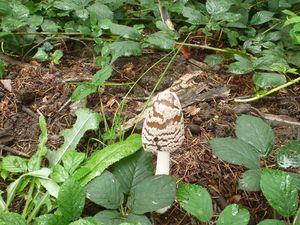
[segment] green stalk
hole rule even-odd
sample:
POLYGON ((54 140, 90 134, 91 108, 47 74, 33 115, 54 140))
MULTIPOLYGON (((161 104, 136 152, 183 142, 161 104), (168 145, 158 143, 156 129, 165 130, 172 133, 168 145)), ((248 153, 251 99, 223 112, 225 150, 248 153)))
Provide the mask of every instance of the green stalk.
POLYGON ((238 98, 234 99, 235 102, 244 103, 245 103, 258 100, 273 93, 278 91, 282 89, 292 85, 300 81, 300 77, 297 78, 286 83, 270 90, 267 92, 263 94, 258 95, 250 98, 242 99, 238 98))
POLYGON ((27 195, 27 199, 22 213, 22 217, 25 218, 26 218, 26 217, 28 213, 27 211, 28 211, 29 206, 32 201, 32 194, 34 189, 35 183, 35 179, 33 179, 30 185, 29 190, 27 195))
POLYGON ((49 195, 49 193, 45 193, 42 198, 39 202, 38 204, 33 210, 27 219, 27 223, 29 224, 31 222, 38 212, 43 204, 45 203, 45 201, 49 195))

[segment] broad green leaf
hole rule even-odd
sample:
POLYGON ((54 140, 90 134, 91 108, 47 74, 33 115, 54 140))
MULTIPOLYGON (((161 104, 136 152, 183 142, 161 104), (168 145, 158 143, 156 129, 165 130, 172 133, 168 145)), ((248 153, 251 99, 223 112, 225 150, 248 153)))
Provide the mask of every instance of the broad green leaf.
POLYGON ((283 75, 276 73, 255 73, 252 78, 255 85, 256 85, 261 88, 266 89, 270 88, 271 87, 276 87, 286 83, 286 77, 283 75))
POLYGON ((104 67, 100 70, 96 72, 96 73, 92 78, 92 83, 95 85, 103 85, 103 84, 107 79, 111 77, 112 73, 112 66, 109 65, 104 67))
POLYGON ((152 225, 152 224, 148 218, 146 217, 148 216, 142 215, 129 214, 127 220, 130 224, 133 223, 131 224, 138 225, 152 225))
POLYGON ((78 101, 97 91, 97 85, 94 84, 89 82, 84 82, 80 84, 79 84, 73 93, 71 97, 72 101, 78 101))
POLYGON ((54 64, 58 65, 56 64, 60 64, 60 59, 61 59, 63 55, 63 51, 61 50, 55 50, 55 51, 51 56, 51 60, 54 64))
POLYGON ((79 218, 80 217, 84 207, 85 201, 85 195, 83 187, 81 187, 79 183, 72 179, 69 179, 62 185, 58 195, 57 202, 58 208, 59 210, 62 214, 65 219, 69 221, 73 221, 79 218))
POLYGON ((5 65, 3 61, 1 59, 0 61, 0 78, 1 80, 4 76, 5 70, 5 65))
POLYGON ((87 198, 91 200, 91 201, 108 209, 116 209, 123 203, 124 197, 121 187, 120 183, 118 181, 113 175, 113 174, 108 171, 104 171, 101 175, 95 178, 87 184, 86 188, 86 192, 87 198))
POLYGON ((62 183, 63 182, 69 178, 69 174, 68 173, 65 169, 64 167, 59 164, 57 164, 52 167, 52 173, 50 175, 51 179, 58 183, 62 183))
POLYGON ((251 169, 253 170, 248 170, 243 173, 242 177, 239 181, 239 189, 241 189, 247 191, 260 191, 260 179, 261 175, 260 174, 261 172, 258 168, 257 170, 251 169))
POLYGON ((241 19, 242 17, 242 15, 238 13, 225 12, 225 13, 214 14, 213 17, 215 20, 219 20, 233 23, 234 22, 235 22, 241 19))
POLYGON ((258 169, 260 168, 259 157, 257 153, 253 147, 242 141, 237 139, 227 138, 216 138, 212 140, 211 139, 210 144, 211 146, 214 154, 221 159, 226 161, 227 162, 238 165, 243 165, 250 169, 258 169))
POLYGON ((132 27, 127 26, 113 23, 110 23, 108 27, 112 33, 120 36, 127 39, 138 40, 140 38, 140 34, 138 30, 132 27))
POLYGON ((159 31, 159 32, 154 33, 148 36, 146 40, 149 43, 153 45, 162 49, 173 49, 175 45, 175 41, 173 37, 167 32, 163 31, 159 31))
POLYGON ((63 165, 66 171, 67 171, 71 176, 74 172, 84 160, 86 157, 84 153, 73 151, 67 151, 62 158, 63 165))
POLYGON ((142 50, 141 45, 139 42, 129 41, 122 41, 118 42, 114 42, 108 45, 112 56, 111 63, 112 63, 118 58, 121 56, 139 56, 142 54, 142 50))
POLYGON ((43 47, 39 47, 37 53, 31 58, 37 59, 43 62, 44 61, 48 60, 48 55, 44 48, 43 47))
POLYGON ((89 14, 88 10, 84 9, 79 9, 75 11, 75 15, 79 18, 83 20, 87 20, 89 18, 89 14))
POLYGON ((273 148, 275 143, 275 140, 273 132, 271 127, 263 120, 257 117, 245 115, 243 115, 238 117, 236 125, 236 129, 235 132, 238 138, 252 146, 263 156, 265 157, 269 155, 273 148))
POLYGON ((41 25, 43 22, 43 17, 39 15, 33 15, 29 17, 27 23, 28 21, 28 24, 29 26, 34 28, 41 25))
POLYGON ((8 212, 0 211, 0 225, 27 225, 27 224, 24 218, 20 217, 22 216, 16 213, 10 212, 8 212))
POLYGON ((300 167, 300 141, 296 140, 290 140, 287 144, 280 148, 277 152, 277 163, 280 167, 284 168, 293 167, 300 167))
POLYGON ((213 66, 218 65, 222 63, 223 57, 220 55, 214 54, 210 54, 212 55, 207 55, 204 60, 205 63, 211 67, 215 67, 213 66))
POLYGON ((266 11, 257 11, 259 12, 255 13, 251 19, 250 24, 253 25, 257 25, 262 24, 271 20, 274 14, 274 12, 266 11))
POLYGON ((300 174, 298 173, 288 172, 288 174, 292 177, 294 185, 296 186, 299 191, 300 189, 300 174))
POLYGON ((260 225, 288 225, 283 221, 282 221, 274 219, 268 219, 264 220, 257 224, 260 225))
POLYGON ((228 72, 236 74, 245 74, 250 72, 253 71, 253 66, 251 61, 244 57, 237 55, 235 55, 235 59, 239 61, 232 63, 228 66, 228 72))
POLYGON ((95 215, 94 216, 95 220, 96 218, 97 222, 99 222, 106 225, 119 225, 124 222, 126 221, 126 219, 121 217, 120 213, 118 211, 112 210, 103 210, 101 211, 95 215))
POLYGON ((120 183, 123 191, 125 193, 129 193, 131 189, 133 189, 143 180, 148 177, 153 175, 154 174, 153 170, 153 166, 151 153, 146 152, 142 150, 140 150, 134 154, 123 159, 113 165, 113 169, 112 172, 117 179, 120 183))
POLYGON ((247 225, 249 221, 250 217, 250 215, 247 209, 245 209, 236 204, 231 204, 233 205, 228 205, 221 213, 217 221, 216 225, 247 225))
POLYGON ((261 189, 269 204, 279 213, 283 216, 288 217, 296 213, 298 206, 298 191, 295 185, 294 185, 292 177, 287 173, 283 171, 277 170, 267 169, 263 169, 261 175, 261 179, 260 183, 261 189))
POLYGON ((274 64, 280 64, 284 66, 285 67, 289 68, 289 66, 285 59, 284 59, 282 55, 277 55, 271 51, 268 51, 267 54, 262 57, 256 59, 253 63, 253 67, 257 70, 274 70, 274 64))
POLYGON ((90 15, 94 15, 97 18, 98 22, 99 22, 104 19, 113 19, 113 13, 109 7, 105 5, 100 3, 101 2, 96 2, 88 7, 87 9, 90 13, 90 15))
POLYGON ((52 214, 45 214, 47 215, 43 215, 36 218, 35 221, 34 225, 67 225, 69 224, 63 216, 52 214))
POLYGON ((56 0, 53 5, 54 7, 59 9, 68 11, 75 10, 82 8, 88 5, 89 2, 91 2, 91 0, 56 0))
POLYGON ((97 113, 91 112, 89 109, 85 108, 79 108, 75 113, 77 117, 76 123, 74 125, 71 129, 66 129, 60 132, 60 133, 64 138, 64 142, 57 151, 50 151, 47 153, 47 157, 50 163, 50 164, 54 165, 58 163, 61 159, 65 153, 66 151, 75 150, 77 145, 79 142, 81 138, 85 133, 86 131, 90 130, 94 130, 98 129, 99 124, 101 120, 101 116, 97 113))
POLYGON ((205 16, 201 11, 188 7, 183 7, 182 15, 187 18, 187 22, 193 24, 198 25, 202 24, 203 25, 207 23, 208 21, 208 17, 205 16))
POLYGON ((226 0, 218 1, 220 0, 207 0, 206 3, 206 9, 209 14, 217 14, 227 12, 232 4, 232 1, 226 0))
POLYGON ((199 220, 203 222, 209 222, 213 214, 213 210, 211 197, 206 189, 198 185, 190 184, 182 184, 178 187, 176 195, 181 207, 194 216, 199 220))
POLYGON ((140 183, 132 190, 128 200, 128 208, 132 210, 133 213, 138 214, 143 214, 147 212, 151 212, 165 207, 171 205, 175 199, 176 193, 176 181, 173 177, 165 175, 161 175, 157 176, 152 176, 145 179, 140 183))
POLYGON ((80 219, 69 224, 67 225, 105 225, 101 223, 100 224, 98 223, 97 222, 94 218, 90 217, 85 217, 87 218, 80 219))
POLYGON ((28 168, 27 166, 28 160, 20 157, 18 156, 5 156, 2 161, 2 169, 3 169, 9 172, 16 173, 22 173, 26 172, 28 168))
POLYGON ((134 135, 129 136, 126 140, 118 143, 112 144, 103 149, 99 149, 95 151, 93 155, 87 160, 83 166, 79 167, 79 169, 75 171, 74 175, 73 175, 76 180, 80 181, 81 185, 84 186, 90 181, 94 178, 98 176, 109 166, 125 157, 130 155, 139 150, 142 146, 141 136, 137 134, 132 134, 134 135))
POLYGON ((41 25, 42 30, 45 32, 57 32, 59 27, 54 21, 47 19, 45 19, 41 25))
POLYGON ((10 11, 12 18, 15 18, 20 20, 24 20, 23 21, 28 18, 28 17, 30 13, 29 9, 24 5, 17 1, 13 1, 15 2, 11 2, 11 4, 9 4, 11 8, 11 13, 10 11))

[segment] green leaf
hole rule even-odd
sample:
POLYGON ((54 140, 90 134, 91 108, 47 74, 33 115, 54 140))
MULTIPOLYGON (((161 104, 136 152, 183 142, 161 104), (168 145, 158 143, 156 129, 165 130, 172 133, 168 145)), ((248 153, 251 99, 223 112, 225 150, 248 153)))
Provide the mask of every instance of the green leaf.
POLYGON ((100 70, 96 72, 96 73, 92 78, 92 83, 95 85, 103 85, 103 84, 107 79, 111 77, 112 73, 112 66, 109 65, 104 67, 100 70))
POLYGON ((241 140, 229 138, 216 138, 212 140, 211 139, 210 144, 211 146, 214 154, 221 159, 226 161, 227 162, 232 163, 238 165, 243 165, 250 169, 256 169, 260 168, 259 157, 254 148, 241 140))
POLYGON ((293 225, 300 225, 300 207, 297 212, 297 213, 294 218, 293 225))
POLYGON ((218 65, 222 63, 223 57, 220 55, 214 54, 210 54, 212 55, 207 55, 204 60, 205 63, 211 67, 215 67, 213 66, 218 65))
POLYGON ((119 42, 114 42, 108 45, 112 56, 111 63, 112 63, 118 58, 121 56, 139 56, 142 54, 142 50, 141 45, 139 42, 129 41, 123 41, 119 42))
POLYGON ((245 74, 250 72, 254 69, 251 61, 244 57, 237 55, 235 55, 235 59, 239 61, 232 63, 228 66, 228 72, 236 74, 245 74))
POLYGON ((50 164, 54 165, 58 163, 61 159, 65 153, 66 151, 75 150, 77 145, 82 137, 86 131, 90 130, 94 130, 98 129, 99 124, 101 120, 101 116, 97 113, 91 112, 89 109, 85 108, 79 108, 75 113, 77 117, 76 123, 75 123, 73 127, 74 128, 62 130, 60 134, 64 137, 64 142, 57 151, 49 151, 47 155, 48 161, 49 159, 50 164))
POLYGON ((48 214, 40 216, 34 220, 37 221, 33 224, 36 225, 68 225, 68 223, 64 217, 59 215, 51 214, 48 214))
POLYGON ((78 101, 97 91, 97 85, 94 84, 89 82, 86 82, 79 84, 73 93, 71 97, 72 101, 78 101))
POLYGON ((287 144, 280 148, 277 152, 277 165, 283 168, 294 167, 300 167, 300 141, 296 140, 290 140, 287 144))
POLYGON ((190 184, 182 184, 178 187, 176 195, 181 207, 194 216, 199 220, 203 222, 209 222, 213 214, 213 210, 211 197, 206 189, 198 185, 190 184))
POLYGON ((89 18, 89 14, 88 10, 84 9, 79 9, 75 11, 75 15, 79 18, 83 20, 87 20, 89 18))
POLYGON ((263 156, 265 157, 269 155, 273 148, 275 143, 275 140, 273 132, 271 127, 263 120, 257 117, 250 116, 246 115, 243 115, 238 117, 236 125, 236 128, 235 132, 238 138, 252 146, 263 156))
POLYGON ((0 78, 1 80, 4 76, 5 70, 5 65, 3 61, 1 59, 0 61, 0 78))
POLYGON ((2 163, 2 169, 9 171, 7 172, 16 173, 22 173, 26 172, 28 168, 27 166, 28 160, 20 157, 18 156, 7 156, 3 158, 2 163))
POLYGON ((45 19, 41 25, 42 30, 45 32, 57 32, 59 27, 55 22, 51 20, 45 19))
POLYGON ((197 25, 206 25, 204 24, 208 23, 208 17, 205 16, 201 11, 188 7, 183 7, 182 15, 187 18, 188 18, 186 22, 197 25))
POLYGON ((243 173, 242 177, 239 181, 239 189, 247 191, 260 191, 260 182, 261 172, 258 168, 257 170, 247 170, 247 171, 243 173))
POLYGON ((269 204, 279 213, 283 216, 288 217, 296 213, 298 206, 298 192, 296 186, 294 185, 292 177, 287 173, 283 171, 277 170, 267 169, 263 169, 261 175, 261 179, 260 183, 261 189, 269 204))
POLYGON ((261 88, 266 89, 270 88, 271 87, 276 87, 286 83, 286 77, 283 75, 276 73, 255 73, 252 78, 255 85, 256 85, 261 88))
POLYGON ((39 15, 33 15, 29 17, 27 23, 28 21, 28 25, 33 28, 34 28, 41 25, 43 22, 43 17, 39 15))
POLYGON ((168 33, 170 32, 160 31, 155 33, 154 33, 148 36, 146 40, 149 43, 162 49, 173 49, 176 43, 173 36, 168 33))
POLYGON ((274 12, 266 11, 257 11, 259 12, 255 13, 251 19, 250 24, 253 25, 257 25, 262 24, 271 20, 274 14, 274 12))
POLYGON ((216 225, 247 225, 250 218, 250 215, 247 209, 245 209, 236 204, 231 204, 233 205, 228 205, 221 213, 217 221, 216 225))
POLYGON ((22 216, 16 213, 10 212, 8 212, 0 211, 0 224, 3 225, 27 225, 25 219, 21 217, 22 216))
POLYGON ((61 50, 55 50, 55 51, 51 56, 51 61, 55 64, 60 64, 60 59, 61 59, 63 55, 63 51, 61 50))
POLYGON ((117 179, 113 176, 113 174, 108 171, 104 171, 101 175, 95 178, 87 184, 86 189, 87 199, 88 197, 91 201, 108 209, 117 209, 122 203, 124 199, 124 196, 122 191, 121 186, 117 179))
POLYGON ((118 211, 110 210, 104 210, 93 216, 99 222, 106 225, 120 225, 122 223, 126 221, 126 219, 121 217, 120 213, 118 211))
POLYGON ((62 158, 63 165, 66 171, 67 171, 71 176, 74 172, 80 165, 84 160, 86 157, 84 153, 73 151, 67 151, 62 158))
POLYGON ((0 190, 0 212, 5 210, 6 206, 6 204, 4 200, 2 195, 4 192, 0 190))
POLYGON ((300 174, 298 173, 288 172, 288 174, 292 177, 294 185, 296 186, 299 191, 300 189, 300 174))
POLYGON ((153 168, 152 157, 151 153, 146 152, 142 150, 140 150, 134 154, 123 159, 113 165, 113 169, 112 172, 117 179, 120 183, 123 191, 125 193, 129 193, 131 189, 133 189, 143 180, 148 177, 153 175, 153 168))
POLYGON ((129 214, 127 220, 130 224, 133 223, 131 224, 138 225, 152 225, 152 224, 148 218, 146 216, 142 215, 129 214))
POLYGON ((206 9, 209 14, 217 14, 227 12, 230 8, 232 4, 232 1, 226 0, 219 1, 217 0, 207 0, 206 3, 206 9))
POLYGON ((127 39, 138 40, 140 38, 140 34, 138 30, 132 27, 127 26, 113 23, 112 23, 108 25, 109 28, 112 33, 120 36, 127 39))
POLYGON ((86 218, 80 219, 69 224, 70 225, 104 225, 101 223, 102 224, 97 223, 97 222, 94 218, 90 217, 84 217, 86 218))
POLYGON ((37 52, 36 53, 32 58, 37 59, 43 62, 44 61, 48 60, 48 55, 44 48, 43 47, 39 47, 37 52))
POLYGON ((10 3, 11 10, 11 14, 12 18, 17 18, 15 19, 23 20, 23 21, 28 18, 28 17, 30 13, 29 9, 24 5, 17 1, 14 1, 14 3, 13 1, 11 5, 10 3))
POLYGON ((54 181, 58 183, 62 183, 63 182, 69 178, 69 174, 68 173, 65 169, 64 167, 59 164, 57 164, 52 167, 52 172, 50 176, 54 181))
POLYGON ((76 10, 81 8, 87 6, 87 4, 92 0, 62 0, 58 1, 55 1, 53 5, 56 8, 67 11, 76 10))
POLYGON ((87 9, 90 13, 90 15, 94 15, 97 18, 98 22, 99 22, 104 19, 113 19, 113 13, 109 7, 105 5, 100 3, 101 2, 96 2, 88 7, 87 9))
POLYGON ((59 211, 60 211, 65 219, 69 221, 73 221, 79 218, 80 217, 84 207, 85 201, 85 195, 84 190, 80 185, 79 183, 72 179, 69 179, 62 185, 58 195, 57 202, 59 211))
POLYGON ((138 214, 143 214, 147 212, 151 212, 165 207, 171 205, 175 199, 176 193, 176 181, 173 177, 165 175, 161 175, 157 176, 152 176, 145 179, 140 183, 132 190, 128 200, 128 208, 132 210, 133 213, 138 214))
POLYGON ((95 151, 93 155, 85 162, 85 164, 77 169, 74 174, 74 178, 80 182, 83 187, 85 185, 94 178, 98 176, 109 166, 125 157, 130 155, 139 150, 142 146, 141 136, 137 134, 132 134, 124 141, 118 143, 112 144, 108 146, 103 149, 99 149, 95 151))
POLYGON ((288 225, 283 221, 282 221, 274 219, 268 219, 264 220, 257 224, 260 225, 288 225))

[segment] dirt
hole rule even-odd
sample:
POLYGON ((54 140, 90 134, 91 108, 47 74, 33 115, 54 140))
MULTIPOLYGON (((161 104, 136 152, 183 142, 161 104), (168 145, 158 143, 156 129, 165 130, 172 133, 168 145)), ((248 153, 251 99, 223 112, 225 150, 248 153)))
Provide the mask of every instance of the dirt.
MULTIPOLYGON (((235 76, 225 73, 225 66, 216 71, 206 71, 200 81, 220 85, 227 85, 230 89, 230 96, 225 99, 214 99, 210 101, 197 103, 185 108, 186 139, 181 149, 172 155, 172 167, 171 174, 181 181, 201 185, 208 189, 213 199, 214 213, 213 221, 208 224, 214 224, 220 212, 227 204, 236 203, 243 205, 251 212, 252 222, 256 223, 264 218, 273 217, 273 212, 260 192, 247 192, 238 190, 238 181, 245 168, 229 164, 220 160, 212 154, 208 141, 215 137, 221 137, 234 136, 235 121, 238 115, 245 114, 259 116, 259 112, 283 116, 296 121, 300 121, 300 87, 296 85, 275 95, 250 104, 238 104, 233 101, 234 97, 251 95, 253 91, 251 76, 235 76)), ((56 148, 62 141, 58 131, 70 127, 75 120, 71 105, 66 103, 75 87, 74 83, 81 80, 88 80, 99 68, 93 64, 91 58, 80 58, 72 56, 65 56, 60 65, 56 66, 34 62, 28 64, 12 65, 8 66, 5 78, 12 80, 12 92, 9 91, 0 83, 0 155, 12 154, 30 157, 36 149, 38 142, 39 128, 37 119, 40 112, 47 118, 49 137, 48 148, 56 148)), ((141 57, 122 58, 115 63, 113 77, 108 81, 116 83, 134 82, 164 54, 156 52, 147 54, 141 57)), ((143 104, 171 58, 167 58, 141 79, 128 97, 128 101, 123 113, 128 120, 140 112, 135 109, 143 104)), ((124 86, 107 86, 103 93, 93 94, 87 98, 87 106, 95 111, 100 111, 100 96, 109 124, 118 105, 130 87, 124 86)), ((154 213, 148 215, 154 225, 204 224, 187 214, 177 203, 163 215, 154 213)), ((185 73, 201 69, 185 61, 182 56, 178 56, 170 69, 159 86, 158 91, 164 90, 185 73)), ((271 124, 275 132, 278 147, 286 143, 290 139, 300 138, 298 128, 281 124, 271 124)), ((266 162, 271 168, 275 166, 273 156, 266 162)), ((4 187, 6 183, 1 179, 0 186, 4 187)), ((87 147, 79 146, 78 149, 86 149, 87 147)))

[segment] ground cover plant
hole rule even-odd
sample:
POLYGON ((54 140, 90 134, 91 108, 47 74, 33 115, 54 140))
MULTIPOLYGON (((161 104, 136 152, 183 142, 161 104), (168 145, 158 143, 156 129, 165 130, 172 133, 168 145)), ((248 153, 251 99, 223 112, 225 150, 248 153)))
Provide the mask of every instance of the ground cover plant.
MULTIPOLYGON (((231 202, 214 216, 215 210, 208 185, 202 185, 201 181, 191 180, 164 175, 153 176, 153 161, 149 154, 143 152, 140 135, 125 133, 126 116, 124 111, 128 96, 144 76, 156 66, 168 62, 148 96, 148 101, 161 84, 164 77, 180 53, 187 62, 192 56, 201 53, 200 59, 212 68, 221 67, 223 71, 239 76, 231 79, 251 79, 239 85, 240 89, 251 88, 251 97, 242 99, 240 93, 234 96, 236 102, 251 102, 271 95, 276 98, 276 94, 300 81, 298 70, 299 65, 300 22, 299 15, 300 2, 296 0, 272 1, 233 0, 219 1, 215 0, 199 1, 99 1, 81 0, 45 1, 19 0, 11 2, 0 0, 0 39, 1 45, 0 78, 9 79, 9 59, 15 58, 50 68, 50 76, 62 67, 65 58, 74 51, 91 58, 95 67, 90 78, 81 82, 75 80, 76 87, 68 97, 73 102, 85 100, 90 96, 100 96, 99 114, 85 107, 76 111, 76 121, 71 128, 62 130, 60 135, 65 141, 57 148, 46 147, 48 136, 46 118, 40 114, 39 123, 41 132, 37 149, 28 159, 12 155, 1 155, 0 174, 7 187, 0 191, 0 224, 123 224, 151 224, 149 214, 164 207, 177 204, 186 212, 181 222, 188 213, 204 224, 247 224, 251 221, 250 208, 238 202, 231 202), (152 65, 137 79, 128 78, 129 82, 110 82, 119 60, 129 56, 141 56, 146 52, 155 49, 166 54, 152 65), (130 87, 121 101, 114 99, 118 106, 111 119, 102 103, 102 99, 110 86, 130 87), (91 134, 97 134, 88 140, 97 142, 92 149, 78 147, 79 141, 91 134), (83 211, 92 201, 98 211, 92 215, 83 211), (22 207, 15 209, 19 202, 22 207)), ((213 153, 220 159, 229 163, 246 167, 238 183, 238 188, 246 192, 261 192, 275 213, 274 218, 258 221, 259 225, 286 224, 299 225, 299 203, 299 153, 300 145, 298 140, 291 140, 279 148, 275 147, 275 138, 271 127, 258 118, 244 115, 237 118, 235 134, 237 138, 217 138, 210 141, 213 153), (267 164, 274 155, 276 150, 276 166, 267 164)), ((217 113, 213 118, 205 117, 210 121, 220 122, 217 113)), ((198 113, 196 109, 186 111, 189 116, 198 113)), ((5 114, 5 104, 0 104, 0 108, 5 114)), ((0 89, 0 100, 4 97, 0 89)), ((208 130, 212 127, 208 126, 201 131, 208 130)), ((297 86, 293 93, 298 91, 297 86)))

